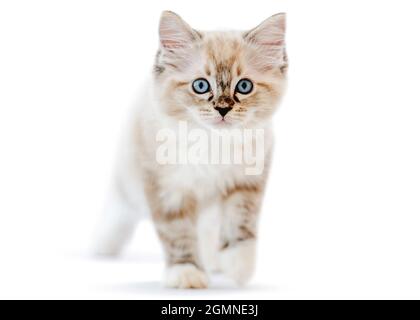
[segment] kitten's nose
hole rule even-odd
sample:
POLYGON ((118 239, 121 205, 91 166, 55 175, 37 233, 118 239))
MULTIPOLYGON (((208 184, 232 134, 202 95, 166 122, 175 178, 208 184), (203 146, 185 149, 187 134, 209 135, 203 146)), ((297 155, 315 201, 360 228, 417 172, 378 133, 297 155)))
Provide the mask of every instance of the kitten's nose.
POLYGON ((231 109, 232 111, 232 107, 215 107, 215 109, 219 112, 222 117, 224 117, 231 109))

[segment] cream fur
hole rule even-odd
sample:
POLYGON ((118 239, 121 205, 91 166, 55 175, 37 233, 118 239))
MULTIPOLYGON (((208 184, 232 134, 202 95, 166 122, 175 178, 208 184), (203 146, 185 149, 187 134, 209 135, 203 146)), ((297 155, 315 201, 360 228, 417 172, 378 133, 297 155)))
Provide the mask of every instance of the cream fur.
MULTIPOLYGON (((171 247, 171 239, 178 233, 192 235, 189 244, 194 242, 197 234, 197 249, 190 252, 199 251, 197 260, 192 263, 169 264, 166 280, 168 287, 185 288, 205 288, 208 284, 206 273, 220 268, 238 283, 243 284, 251 277, 255 261, 255 239, 234 245, 242 236, 236 224, 243 223, 247 210, 258 210, 262 191, 268 168, 259 176, 244 175, 245 164, 214 165, 192 164, 158 165, 154 156, 159 145, 155 138, 162 128, 177 130, 179 120, 188 121, 190 130, 197 128, 210 131, 219 114, 203 98, 191 92, 191 81, 207 73, 219 73, 220 66, 206 63, 207 54, 214 56, 215 62, 220 61, 235 76, 225 73, 216 79, 227 82, 231 81, 231 88, 222 92, 215 78, 209 77, 214 96, 234 94, 234 84, 240 77, 235 73, 237 69, 244 73, 241 77, 246 77, 255 81, 256 91, 249 96, 240 97, 240 110, 233 109, 227 120, 231 128, 262 128, 265 133, 264 140, 265 151, 263 155, 268 165, 273 142, 270 118, 285 89, 286 79, 280 70, 284 65, 285 57, 275 60, 273 53, 280 56, 284 53, 284 31, 282 27, 283 16, 273 16, 262 30, 255 28, 250 33, 253 38, 248 43, 243 32, 199 32, 192 29, 177 16, 172 13, 165 12, 162 17, 160 32, 162 54, 158 56, 156 70, 160 73, 149 81, 141 99, 134 109, 129 121, 117 164, 115 178, 104 217, 98 229, 95 251, 99 254, 118 254, 129 239, 139 219, 152 213, 158 233, 163 236, 164 248, 171 247), (168 214, 177 211, 186 206, 186 198, 195 200, 188 203, 183 212, 188 218, 169 220, 168 214), (275 48, 264 48, 264 43, 255 43, 261 31, 266 44, 274 40, 275 48), (257 55, 262 52, 270 56, 270 71, 257 55), (230 241, 227 245, 233 245, 219 254, 223 238, 230 241), (244 204, 243 214, 235 208, 244 204), (241 189, 250 187, 247 194, 243 194, 241 189), (245 202, 255 197, 255 201, 250 204, 245 202), (237 194, 230 195, 231 190, 236 190, 237 194), (205 114, 197 110, 207 109, 205 114), (195 222, 195 215, 199 221, 195 222)), ((181 248, 174 247, 171 254, 175 256, 182 256, 181 248)), ((245 234, 255 236, 253 230, 245 234)))

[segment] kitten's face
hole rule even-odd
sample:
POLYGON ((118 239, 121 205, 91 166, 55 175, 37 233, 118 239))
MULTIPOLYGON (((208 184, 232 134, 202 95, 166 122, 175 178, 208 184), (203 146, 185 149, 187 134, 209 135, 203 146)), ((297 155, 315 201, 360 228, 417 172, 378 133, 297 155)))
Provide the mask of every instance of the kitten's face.
POLYGON ((248 32, 199 32, 192 29, 175 14, 165 11, 162 16, 160 28, 161 46, 156 59, 155 71, 157 91, 166 113, 179 120, 188 120, 212 128, 224 128, 254 126, 269 119, 284 91, 287 62, 284 47, 284 15, 280 14, 272 17, 256 28, 248 32))

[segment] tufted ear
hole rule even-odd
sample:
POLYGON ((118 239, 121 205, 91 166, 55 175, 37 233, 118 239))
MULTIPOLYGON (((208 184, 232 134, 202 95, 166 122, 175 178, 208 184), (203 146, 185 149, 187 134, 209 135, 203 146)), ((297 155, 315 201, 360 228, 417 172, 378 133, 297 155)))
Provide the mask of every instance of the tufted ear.
POLYGON ((173 50, 181 49, 185 49, 191 46, 193 42, 201 38, 201 35, 197 31, 193 29, 178 15, 173 12, 169 11, 163 11, 161 16, 159 28, 160 43, 164 49, 173 50))
POLYGON ((194 43, 203 37, 198 31, 191 28, 180 16, 170 11, 164 11, 161 16, 159 28, 160 47, 156 59, 155 69, 160 75, 165 69, 172 70, 182 70, 188 67, 194 59, 195 53, 194 43))
POLYGON ((246 41, 254 45, 258 50, 258 63, 265 69, 276 67, 278 66, 282 68, 287 64, 287 60, 285 48, 285 39, 286 17, 286 13, 279 13, 268 18, 255 28, 245 33, 244 37, 246 41))

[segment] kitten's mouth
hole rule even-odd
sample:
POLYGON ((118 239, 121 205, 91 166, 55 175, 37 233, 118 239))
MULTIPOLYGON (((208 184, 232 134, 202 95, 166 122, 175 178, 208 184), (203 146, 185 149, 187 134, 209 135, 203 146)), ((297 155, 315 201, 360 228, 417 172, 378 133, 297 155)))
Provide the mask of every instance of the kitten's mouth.
POLYGON ((214 122, 214 125, 220 127, 228 127, 232 125, 232 123, 228 120, 223 117, 224 118, 219 119, 214 122))

